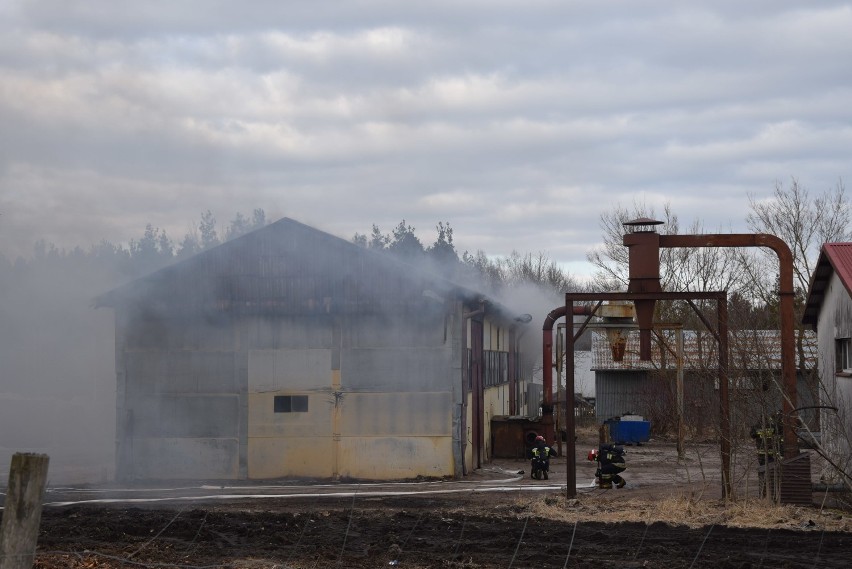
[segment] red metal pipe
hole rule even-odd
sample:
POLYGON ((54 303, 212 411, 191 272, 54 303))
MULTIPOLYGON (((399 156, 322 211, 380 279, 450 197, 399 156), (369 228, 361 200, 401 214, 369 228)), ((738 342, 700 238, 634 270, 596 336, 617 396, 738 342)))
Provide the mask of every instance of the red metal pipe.
MULTIPOLYGON (((555 439, 553 424, 553 406, 552 402, 553 380, 553 366, 552 362, 553 354, 553 327, 556 321, 565 316, 567 311, 566 306, 561 306, 551 311, 545 319, 543 326, 543 387, 542 418, 543 435, 548 443, 552 444, 555 439)), ((573 315, 592 315, 592 309, 588 306, 575 306, 573 310, 573 315)), ((573 334, 573 326, 567 327, 568 333, 573 334)))
POLYGON ((765 234, 708 234, 704 235, 660 235, 660 247, 766 247, 772 249, 778 257, 779 261, 780 326, 782 362, 782 376, 784 388, 783 407, 784 422, 783 426, 784 454, 785 458, 792 458, 798 455, 798 441, 796 430, 797 383, 795 365, 793 262, 793 257, 788 245, 781 239, 773 235, 765 234))

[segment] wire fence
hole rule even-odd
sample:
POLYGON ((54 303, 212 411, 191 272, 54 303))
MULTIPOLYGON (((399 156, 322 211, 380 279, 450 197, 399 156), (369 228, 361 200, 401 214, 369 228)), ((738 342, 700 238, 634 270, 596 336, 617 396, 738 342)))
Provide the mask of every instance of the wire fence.
POLYGON ((493 517, 466 511, 463 507, 449 516, 441 509, 431 510, 426 502, 418 514, 402 510, 384 511, 373 504, 360 505, 357 491, 346 509, 329 508, 328 515, 267 512, 263 519, 247 520, 231 512, 229 519, 213 520, 212 512, 195 512, 193 524, 185 524, 186 507, 174 512, 159 511, 162 526, 145 527, 143 511, 137 526, 148 530, 138 547, 128 543, 115 544, 131 553, 86 549, 78 551, 52 550, 36 551, 34 567, 112 568, 139 567, 154 569, 290 569, 387 566, 392 567, 561 567, 626 567, 626 564, 612 565, 615 560, 631 560, 630 567, 660 566, 689 569, 722 566, 733 558, 752 567, 824 568, 848 567, 849 534, 836 535, 825 531, 752 530, 726 527, 717 522, 703 527, 670 526, 652 521, 616 525, 581 519, 557 521, 536 516, 533 509, 521 505, 493 517), (263 542, 252 535, 264 531, 263 524, 276 516, 283 517, 286 537, 279 547, 263 547, 249 554, 252 544, 263 542), (207 560, 211 555, 210 537, 223 542, 222 523, 230 523, 236 538, 221 552, 221 563, 192 563, 193 556, 207 560), (159 558, 180 555, 186 561, 176 562, 159 558), (391 516, 387 523, 375 523, 383 516, 391 516), (202 539, 208 542, 204 548, 199 547, 202 539))

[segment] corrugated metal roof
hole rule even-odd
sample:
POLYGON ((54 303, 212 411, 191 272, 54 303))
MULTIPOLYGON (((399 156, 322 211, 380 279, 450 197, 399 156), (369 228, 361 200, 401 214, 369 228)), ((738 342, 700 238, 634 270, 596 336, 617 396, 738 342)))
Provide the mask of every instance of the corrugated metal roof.
POLYGON ((136 299, 143 300, 147 305, 194 310, 230 310, 275 311, 293 313, 328 313, 332 307, 349 312, 403 303, 409 305, 428 297, 453 298, 486 303, 490 313, 508 318, 515 316, 509 309, 480 293, 387 255, 363 247, 288 218, 284 218, 258 230, 222 244, 105 293, 95 299, 95 306, 114 306, 136 299))
MULTIPOLYGON (((604 334, 597 332, 592 336, 592 349, 593 355, 592 370, 626 370, 677 369, 675 332, 671 330, 662 330, 652 340, 652 360, 643 362, 639 358, 639 339, 638 330, 630 330, 627 339, 627 345, 623 361, 617 362, 613 360, 610 346, 604 334)), ((738 330, 729 332, 729 357, 730 365, 734 370, 781 369, 781 351, 780 330, 738 330)), ((715 337, 707 331, 683 330, 684 369, 715 369, 718 365, 718 347, 715 337)), ((804 347, 807 359, 812 366, 816 366, 816 336, 813 332, 807 331, 804 338, 804 347)))
POLYGON ((824 299, 825 290, 832 273, 836 273, 851 297, 852 295, 852 243, 844 242, 840 243, 824 243, 810 282, 807 300, 802 319, 803 323, 812 325, 814 329, 816 328, 822 303, 824 299))

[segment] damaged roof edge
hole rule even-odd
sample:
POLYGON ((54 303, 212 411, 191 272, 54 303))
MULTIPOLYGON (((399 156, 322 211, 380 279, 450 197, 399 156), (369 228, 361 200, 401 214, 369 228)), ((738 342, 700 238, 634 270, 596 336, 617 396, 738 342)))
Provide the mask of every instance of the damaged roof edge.
POLYGON ((291 219, 285 217, 264 227, 196 254, 186 259, 178 261, 112 289, 94 297, 91 304, 92 308, 114 308, 118 305, 152 287, 157 288, 157 281, 165 281, 170 277, 181 271, 191 270, 218 256, 229 253, 236 253, 246 247, 252 247, 250 243, 273 233, 282 233, 280 237, 271 238, 273 242, 286 236, 281 232, 289 232, 293 235, 306 235, 334 247, 350 249, 353 255, 367 256, 372 262, 381 264, 394 271, 420 279, 429 281, 430 287, 425 287, 436 296, 442 299, 448 295, 454 295, 464 303, 475 304, 483 303, 490 308, 488 312, 507 320, 514 320, 517 315, 494 299, 481 292, 451 281, 439 275, 386 254, 365 248, 349 241, 291 219))

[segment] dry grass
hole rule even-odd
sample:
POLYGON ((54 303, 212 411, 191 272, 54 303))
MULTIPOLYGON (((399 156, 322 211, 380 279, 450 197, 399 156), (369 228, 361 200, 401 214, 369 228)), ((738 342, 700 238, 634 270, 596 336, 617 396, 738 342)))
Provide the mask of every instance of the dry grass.
POLYGON ((835 510, 814 508, 805 508, 788 505, 776 505, 764 500, 746 500, 731 502, 695 498, 689 495, 674 495, 663 498, 630 498, 611 500, 603 500, 593 495, 586 495, 576 499, 568 500, 563 497, 552 497, 545 500, 516 504, 517 510, 543 518, 571 522, 578 521, 660 523, 698 527, 716 524, 744 528, 815 529, 852 532, 852 515, 835 510))

